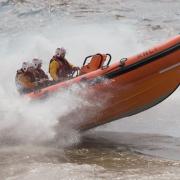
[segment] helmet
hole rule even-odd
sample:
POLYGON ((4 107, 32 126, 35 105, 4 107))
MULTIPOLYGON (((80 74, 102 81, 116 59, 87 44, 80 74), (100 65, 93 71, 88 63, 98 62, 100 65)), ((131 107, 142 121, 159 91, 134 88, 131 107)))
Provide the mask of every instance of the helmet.
POLYGON ((59 57, 62 56, 64 57, 66 53, 66 49, 62 47, 61 48, 57 48, 55 52, 55 55, 59 57))
POLYGON ((34 68, 38 68, 38 66, 42 64, 42 60, 35 58, 32 60, 32 65, 34 68))
POLYGON ((23 62, 22 65, 23 72, 24 70, 26 72, 27 71, 29 67, 29 63, 27 62, 23 62))

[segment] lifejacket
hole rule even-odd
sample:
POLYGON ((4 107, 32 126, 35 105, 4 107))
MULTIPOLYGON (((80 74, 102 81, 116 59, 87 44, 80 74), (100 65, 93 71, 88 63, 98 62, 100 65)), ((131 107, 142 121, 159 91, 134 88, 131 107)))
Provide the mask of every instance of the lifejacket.
POLYGON ((28 71, 26 72, 22 69, 18 70, 17 69, 16 77, 16 81, 19 75, 24 74, 24 76, 25 76, 29 77, 31 82, 35 82, 35 78, 34 74, 28 71))
POLYGON ((18 76, 24 73, 24 72, 21 68, 19 71, 18 69, 15 77, 15 82, 18 92, 19 90, 20 94, 23 88, 21 84, 18 79, 18 76))
POLYGON ((36 80, 34 74, 30 72, 25 72, 25 75, 29 77, 31 82, 35 82, 36 80))
POLYGON ((35 72, 35 78, 37 78, 39 80, 44 79, 48 79, 48 77, 42 69, 36 69, 35 72))
MULTIPOLYGON (((68 77, 68 76, 72 71, 72 65, 70 65, 68 61, 64 58, 59 57, 55 56, 52 56, 54 57, 50 60, 50 64, 54 61, 56 61, 59 65, 58 72, 58 76, 59 78, 63 78, 68 77)), ((50 65, 49 67, 49 74, 50 72, 50 65)))
POLYGON ((17 88, 17 90, 21 93, 26 93, 32 91, 35 86, 33 83, 35 82, 35 78, 33 74, 34 73, 32 73, 28 71, 26 72, 22 70, 24 69, 19 69, 21 70, 18 70, 16 74, 15 81, 17 88), (28 80, 28 84, 26 85, 25 86, 25 82, 23 82, 24 79, 28 80))

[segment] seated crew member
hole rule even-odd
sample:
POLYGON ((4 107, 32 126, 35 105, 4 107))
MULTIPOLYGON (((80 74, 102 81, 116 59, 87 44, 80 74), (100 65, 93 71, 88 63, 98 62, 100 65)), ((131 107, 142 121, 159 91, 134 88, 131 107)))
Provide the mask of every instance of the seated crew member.
POLYGON ((49 72, 51 76, 54 81, 62 81, 68 79, 69 75, 74 71, 79 70, 79 67, 75 67, 69 63, 65 57, 66 53, 66 50, 63 48, 57 48, 55 54, 50 61, 49 68, 49 72))
POLYGON ((32 64, 34 68, 34 72, 36 80, 37 81, 42 81, 40 82, 44 81, 48 81, 48 75, 46 75, 46 74, 41 67, 42 67, 42 60, 35 58, 32 60, 32 64))
POLYGON ((35 77, 31 70, 31 68, 30 63, 26 62, 23 62, 22 67, 21 69, 17 71, 15 80, 16 82, 17 88, 20 94, 27 93, 33 91, 38 85, 39 84, 35 81, 35 77))

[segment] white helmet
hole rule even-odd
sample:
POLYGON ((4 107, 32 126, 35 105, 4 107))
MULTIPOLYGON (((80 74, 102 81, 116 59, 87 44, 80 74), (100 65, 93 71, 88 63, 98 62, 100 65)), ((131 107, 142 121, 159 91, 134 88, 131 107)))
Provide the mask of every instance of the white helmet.
POLYGON ((35 58, 32 60, 32 65, 34 68, 38 68, 38 66, 42 64, 42 60, 35 58))
POLYGON ((61 56, 65 56, 66 52, 66 49, 62 47, 61 48, 57 48, 55 52, 55 55, 59 57, 61 56))
POLYGON ((29 63, 27 62, 23 62, 22 64, 22 68, 25 73, 27 71, 29 67, 29 63))

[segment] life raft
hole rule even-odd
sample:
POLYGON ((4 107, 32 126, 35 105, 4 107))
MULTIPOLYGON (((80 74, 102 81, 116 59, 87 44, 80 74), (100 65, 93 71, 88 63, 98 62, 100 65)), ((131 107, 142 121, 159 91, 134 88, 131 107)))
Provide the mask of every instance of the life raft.
POLYGON ((110 65, 111 59, 111 54, 98 54, 94 56, 88 56, 85 60, 81 69, 80 75, 72 79, 49 86, 41 89, 36 92, 32 92, 25 95, 33 99, 38 99, 46 96, 65 88, 70 88, 75 84, 87 83, 89 93, 83 94, 83 97, 87 96, 94 105, 90 106, 91 107, 85 105, 65 115, 60 121, 60 125, 65 125, 68 119, 68 125, 79 130, 86 130, 118 119, 136 114, 156 105, 165 99, 177 89, 180 83, 180 34, 164 43, 161 44, 139 54, 129 57, 121 59, 110 65), (96 105, 96 101, 103 102, 101 106, 96 105), (87 64, 89 57, 92 60, 87 64))

